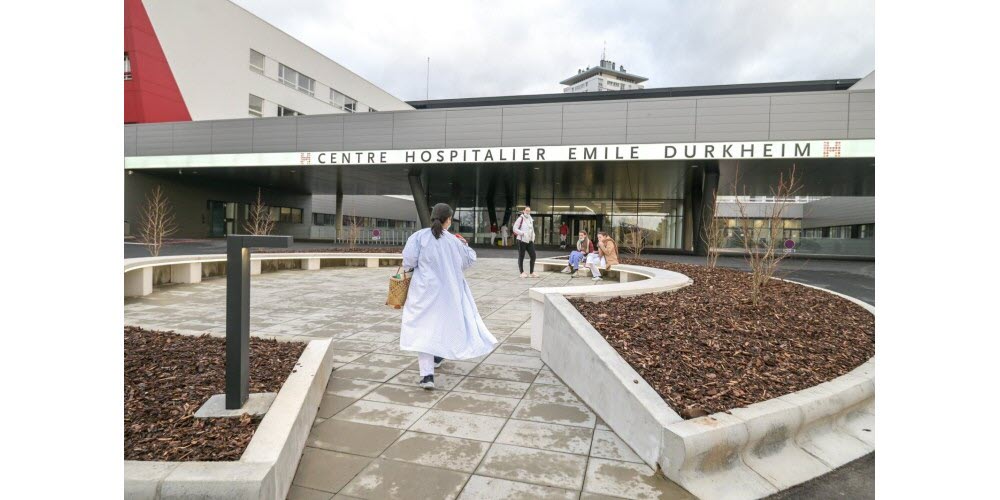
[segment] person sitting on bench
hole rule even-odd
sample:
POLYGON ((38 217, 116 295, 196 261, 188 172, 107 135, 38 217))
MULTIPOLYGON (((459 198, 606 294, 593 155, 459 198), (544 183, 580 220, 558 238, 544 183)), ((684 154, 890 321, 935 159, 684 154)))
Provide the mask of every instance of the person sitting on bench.
POLYGON ((593 281, 598 281, 602 280, 600 268, 608 270, 614 265, 619 264, 617 244, 605 231, 598 231, 598 252, 587 255, 587 267, 591 269, 593 276, 593 281))
POLYGON ((572 251, 568 260, 568 266, 561 273, 571 274, 577 272, 581 261, 585 261, 588 255, 594 253, 595 249, 593 243, 589 238, 587 231, 581 230, 579 233, 579 238, 576 244, 576 250, 572 251))

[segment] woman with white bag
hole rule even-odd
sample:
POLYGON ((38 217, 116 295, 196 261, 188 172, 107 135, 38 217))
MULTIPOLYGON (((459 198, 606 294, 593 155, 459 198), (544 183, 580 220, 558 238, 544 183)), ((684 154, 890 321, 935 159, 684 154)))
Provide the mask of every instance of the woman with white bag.
POLYGON ((421 379, 417 385, 426 389, 434 389, 434 369, 446 359, 459 360, 478 357, 491 352, 497 340, 489 331, 478 312, 472 293, 462 272, 476 262, 476 254, 461 235, 453 235, 446 230, 451 226, 453 211, 447 204, 439 203, 433 207, 431 215, 432 227, 417 231, 409 237, 403 251, 402 267, 413 271, 403 310, 400 343, 400 350, 417 352, 421 379))
POLYGON ((534 272, 536 258, 536 254, 533 241, 535 237, 535 232, 533 226, 533 220, 530 214, 531 210, 530 206, 525 206, 524 210, 514 223, 513 228, 518 244, 518 265, 521 279, 529 276, 525 273, 523 264, 525 252, 529 253, 530 260, 529 264, 530 277, 535 278, 540 276, 534 272))

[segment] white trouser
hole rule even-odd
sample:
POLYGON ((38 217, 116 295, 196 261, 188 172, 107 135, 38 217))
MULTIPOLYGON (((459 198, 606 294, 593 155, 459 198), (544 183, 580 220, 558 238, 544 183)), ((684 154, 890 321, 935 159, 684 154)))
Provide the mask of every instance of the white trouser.
POLYGON ((434 375, 435 362, 434 361, 434 355, 425 353, 418 353, 418 361, 420 376, 422 377, 428 375, 434 375))
POLYGON ((592 253, 587 255, 587 265, 591 270, 594 277, 600 277, 601 275, 600 271, 597 267, 606 267, 606 259, 598 254, 592 253))
POLYGON ((507 237, 506 235, 502 237, 502 243, 505 248, 508 244, 508 235, 507 237))

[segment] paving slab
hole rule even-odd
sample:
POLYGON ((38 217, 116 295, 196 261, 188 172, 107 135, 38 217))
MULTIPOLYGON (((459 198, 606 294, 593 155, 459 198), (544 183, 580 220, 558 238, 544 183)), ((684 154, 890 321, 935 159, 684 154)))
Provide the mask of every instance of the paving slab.
POLYGON ((497 438, 496 443, 515 445, 576 454, 586 455, 591 451, 592 429, 586 428, 510 419, 506 424, 497 438))
POLYGON ((437 499, 456 499, 470 475, 460 472, 384 459, 374 461, 351 481, 342 491, 346 495, 366 499, 414 500, 437 499))
POLYGON ((306 447, 297 469, 292 484, 315 490, 336 493, 368 465, 371 459, 337 452, 308 447, 306 447))
POLYGON ((539 370, 527 368, 497 365, 480 364, 468 374, 473 377, 508 380, 525 383, 530 383, 535 380, 539 370))
POLYGON ((639 464, 595 458, 591 458, 587 470, 584 490, 589 492, 626 498, 645 499, 695 499, 695 497, 679 486, 665 478, 644 464, 639 464))
POLYGON ((332 418, 338 420, 343 420, 406 430, 427 411, 425 408, 363 400, 359 400, 333 417, 332 418))
POLYGON ((620 438, 615 433, 608 430, 595 430, 592 446, 590 450, 591 457, 638 463, 644 463, 642 459, 620 438))
POLYGON ((573 500, 577 498, 577 491, 557 488, 477 475, 473 475, 469 480, 458 500, 573 500))
POLYGON ((350 363, 337 369, 332 373, 332 377, 337 378, 359 379, 380 382, 385 382, 395 376, 402 371, 401 368, 396 368, 350 363))
POLYGON ((494 444, 477 470, 476 474, 510 480, 563 488, 577 491, 582 488, 587 465, 587 458, 583 456, 502 444, 494 444))
POLYGON ((518 404, 520 400, 515 398, 508 398, 471 393, 450 392, 435 405, 434 409, 486 415, 508 418, 518 404))
POLYGON ((491 442, 496 438, 505 422, 504 418, 431 409, 412 425, 410 430, 483 441, 491 442))
MULTIPOLYGON (((358 399, 362 397, 380 385, 378 382, 372 381, 342 378, 331 376, 326 389, 327 394, 358 399)), ((338 372, 335 370, 332 375, 334 375, 338 372)))
POLYGON ((490 447, 489 443, 481 441, 409 431, 392 444, 382 455, 383 458, 417 464, 471 473, 475 470, 490 447))
POLYGON ((522 400, 513 414, 513 418, 534 421, 592 428, 596 425, 596 415, 584 405, 565 403, 553 403, 541 401, 522 400))
POLYGON ((454 391, 475 393, 496 396, 515 398, 521 398, 530 386, 526 383, 507 380, 482 378, 468 376, 453 388, 454 391))
POLYGON ((334 395, 328 393, 323 396, 317 414, 317 418, 324 419, 330 418, 356 401, 356 398, 346 397, 334 395))
POLYGON ((334 419, 328 419, 313 428, 307 439, 307 446, 374 458, 378 456, 405 432, 401 429, 371 425, 349 421, 334 419))
POLYGON ((441 399, 445 396, 446 392, 440 391, 427 390, 414 385, 405 385, 384 384, 362 397, 366 400, 398 404, 427 408, 431 408, 441 399))

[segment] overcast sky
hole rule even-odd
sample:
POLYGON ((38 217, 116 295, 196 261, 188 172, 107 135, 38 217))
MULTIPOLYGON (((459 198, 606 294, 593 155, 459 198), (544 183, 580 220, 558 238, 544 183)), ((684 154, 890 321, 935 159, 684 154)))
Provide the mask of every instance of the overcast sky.
POLYGON ((649 78, 645 88, 863 77, 875 68, 874 1, 841 0, 621 1, 430 1, 235 0, 238 4, 403 100, 424 99, 426 90, 426 57, 430 57, 430 99, 562 92, 559 82, 584 68, 597 65, 606 41, 608 59, 626 66, 628 71, 649 78))

